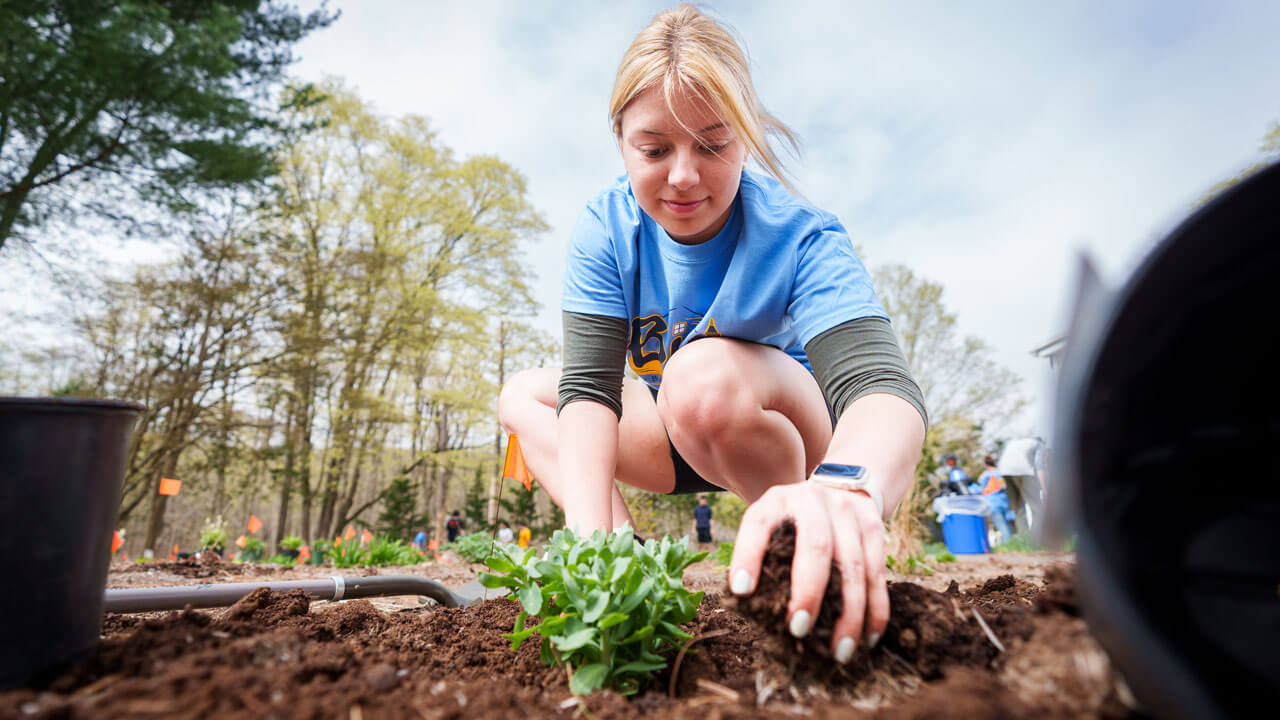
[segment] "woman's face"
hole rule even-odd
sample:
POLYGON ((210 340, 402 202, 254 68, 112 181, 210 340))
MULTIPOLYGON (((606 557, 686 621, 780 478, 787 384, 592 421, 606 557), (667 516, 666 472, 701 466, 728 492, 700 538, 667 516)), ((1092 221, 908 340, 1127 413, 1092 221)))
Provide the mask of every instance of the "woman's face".
POLYGON ((732 130, 720 120, 714 111, 697 101, 681 95, 675 98, 673 115, 659 90, 650 89, 635 98, 622 113, 619 146, 632 189, 641 208, 663 227, 674 240, 690 244, 708 241, 722 228, 730 215, 738 189, 746 156, 745 146, 732 130), (677 114, 693 132, 686 131, 676 119, 677 114))

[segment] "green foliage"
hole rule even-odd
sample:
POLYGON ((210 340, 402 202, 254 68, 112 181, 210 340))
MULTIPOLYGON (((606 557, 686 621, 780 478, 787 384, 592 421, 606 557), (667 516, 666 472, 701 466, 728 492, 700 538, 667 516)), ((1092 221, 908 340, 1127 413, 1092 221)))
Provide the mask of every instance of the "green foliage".
MULTIPOLYGON (((538 488, 536 481, 532 483, 530 489, 526 490, 523 483, 516 482, 508 483, 504 480, 505 485, 503 489, 500 504, 508 521, 513 528, 518 528, 523 525, 530 527, 531 531, 536 529, 537 511, 535 492, 538 488)), ((564 527, 562 522, 558 527, 564 527)))
POLYGON ((487 496, 482 467, 476 467, 472 482, 468 487, 464 500, 463 515, 468 521, 468 527, 473 528, 478 531, 490 528, 486 518, 487 504, 487 496))
POLYGON ((285 555, 277 554, 267 560, 267 564, 284 565, 293 565, 297 563, 297 559, 285 555))
MULTIPOLYGON (((52 215, 73 214, 65 194, 51 193, 50 188, 110 174, 110 179, 94 189, 119 195, 119 188, 132 186, 136 196, 177 208, 184 205, 180 192, 189 187, 233 185, 258 180, 271 173, 272 136, 281 130, 268 98, 292 61, 291 45, 336 18, 325 9, 303 16, 295 9, 270 0, 207 0, 202 2, 33 0, 0 3, 0 218, 0 249, 9 236, 37 227, 52 215)), ((109 217, 132 214, 94 198, 83 203, 109 217)))
POLYGON ((496 553, 505 544, 498 541, 489 533, 472 533, 459 536, 453 543, 445 543, 441 549, 452 552, 471 563, 483 563, 492 554, 496 553))
POLYGON ((523 607, 509 636, 514 651, 535 633, 542 636, 541 655, 543 662, 573 668, 569 689, 577 695, 608 687, 627 695, 637 693, 657 671, 666 668, 671 652, 691 636, 679 627, 694 619, 703 593, 686 591, 681 580, 685 569, 707 555, 689 551, 687 538, 637 543, 629 526, 607 534, 600 530, 581 538, 568 528, 556 531, 543 557, 536 549, 504 548, 485 563, 498 574, 480 573, 480 582, 489 588, 508 587, 523 607), (526 626, 530 616, 541 619, 537 626, 526 626))
POLYGON ((397 539, 375 535, 366 548, 353 541, 345 541, 340 545, 335 544, 330 550, 328 558, 336 568, 383 566, 400 566, 416 564, 422 560, 422 556, 407 544, 397 539))
POLYGON ((886 563, 888 568, 893 571, 905 574, 918 575, 931 575, 935 572, 926 558, 919 556, 912 555, 900 560, 891 555, 886 557, 886 563))
POLYGON ((261 538, 251 535, 246 538, 244 546, 240 557, 243 561, 250 562, 259 562, 266 554, 266 544, 261 538))
POLYGON ((366 552, 366 564, 374 566, 401 566, 417 564, 423 557, 408 544, 400 540, 383 536, 375 536, 371 541, 366 552))
POLYGON ((226 545, 227 535, 223 519, 220 516, 214 520, 207 522, 200 534, 200 549, 219 548, 224 548, 226 545))
POLYGON ((280 543, 281 548, 289 550, 299 550, 305 543, 302 537, 290 535, 282 539, 280 543))
POLYGON ((991 548, 991 553, 1024 553, 1037 552, 1046 549, 1041 546, 1027 533, 1015 533, 1009 540, 1001 543, 991 548))
POLYGON ((944 543, 936 542, 925 543, 924 550, 924 558, 941 563, 952 563, 957 561, 956 557, 946 548, 944 543))
POLYGON ((427 515, 416 511, 416 499, 417 483, 413 482, 408 475, 402 475, 392 480, 383 495, 382 508, 375 525, 377 533, 396 538, 408 539, 427 523, 427 515))
POLYGON ((730 566, 732 556, 734 549, 734 543, 721 542, 716 550, 712 552, 710 556, 714 564, 718 568, 725 568, 730 566))

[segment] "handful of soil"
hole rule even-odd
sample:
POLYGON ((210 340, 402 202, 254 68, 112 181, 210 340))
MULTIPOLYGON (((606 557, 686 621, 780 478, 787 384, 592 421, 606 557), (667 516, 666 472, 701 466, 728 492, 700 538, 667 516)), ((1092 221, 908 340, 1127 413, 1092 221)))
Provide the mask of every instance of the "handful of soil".
POLYGON ((792 636, 788 628, 787 610, 789 601, 792 563, 795 552, 796 526, 788 517, 772 533, 762 564, 761 573, 754 592, 749 596, 739 597, 726 592, 724 604, 760 628, 766 639, 765 648, 767 653, 786 660, 786 664, 796 667, 831 667, 835 662, 831 649, 835 622, 843 611, 843 598, 841 592, 842 574, 833 561, 818 615, 808 636, 798 639, 792 636))

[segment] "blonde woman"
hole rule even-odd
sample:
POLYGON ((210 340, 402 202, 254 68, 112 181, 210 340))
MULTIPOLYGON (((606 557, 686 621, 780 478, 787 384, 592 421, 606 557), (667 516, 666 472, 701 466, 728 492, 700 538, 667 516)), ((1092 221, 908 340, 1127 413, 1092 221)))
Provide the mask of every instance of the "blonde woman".
POLYGON ((659 15, 637 37, 620 62, 609 112, 626 174, 585 206, 571 240, 563 296, 564 368, 525 370, 503 387, 499 411, 504 428, 520 435, 528 466, 577 530, 611 529, 632 522, 615 480, 660 494, 729 490, 751 504, 741 524, 730 570, 730 589, 739 595, 753 592, 769 536, 783 518, 793 518, 798 532, 787 627, 799 638, 812 630, 833 559, 842 571, 844 611, 833 630, 832 653, 842 663, 880 638, 888 619, 883 520, 893 511, 911 481, 927 422, 920 391, 907 370, 889 321, 845 230, 836 218, 791 193, 767 135, 794 142, 789 130, 764 110, 755 94, 743 52, 725 28, 687 4, 659 15), (642 380, 624 380, 623 359, 642 380), (745 169, 749 157, 765 171, 745 169))

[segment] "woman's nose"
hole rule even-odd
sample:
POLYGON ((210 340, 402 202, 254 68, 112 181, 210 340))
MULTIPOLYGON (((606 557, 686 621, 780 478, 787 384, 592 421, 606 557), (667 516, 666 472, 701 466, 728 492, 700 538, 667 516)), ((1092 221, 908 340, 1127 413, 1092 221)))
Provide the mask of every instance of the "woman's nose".
POLYGON ((691 188, 698 183, 699 177, 696 158, 692 152, 686 151, 677 151, 674 155, 673 162, 669 171, 668 178, 669 184, 677 189, 682 190, 691 188))

